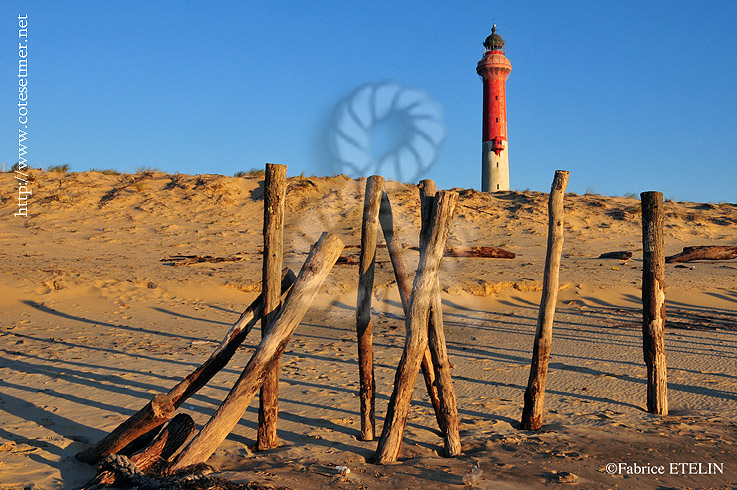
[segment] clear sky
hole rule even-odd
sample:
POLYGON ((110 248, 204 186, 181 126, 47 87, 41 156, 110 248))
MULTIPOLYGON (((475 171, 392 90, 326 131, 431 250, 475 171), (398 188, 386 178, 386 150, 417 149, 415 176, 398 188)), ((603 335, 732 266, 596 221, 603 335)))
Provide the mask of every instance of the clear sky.
MULTIPOLYGON (((379 87, 417 101, 394 107, 434 108, 429 123, 436 123, 433 143, 437 158, 418 178, 434 178, 440 188, 480 188, 482 84, 474 68, 483 54, 482 42, 496 22, 513 69, 507 84, 510 178, 512 189, 548 190, 556 169, 571 170, 569 191, 583 193, 588 189, 611 196, 657 189, 674 200, 737 202, 737 1, 506 2, 199 2, 75 1, 42 2, 4 0, 0 5, 1 89, 0 162, 16 162, 17 104, 17 15, 28 14, 28 160, 37 167, 68 163, 74 172, 103 167, 129 171, 144 165, 170 172, 231 174, 271 162, 288 164, 289 175, 341 173, 330 145, 331 131, 346 123, 335 115, 360 86, 379 87)), ((371 151, 389 151, 407 138, 423 118, 413 112, 409 122, 370 120, 367 128, 342 128, 352 138, 373 136, 371 151)))

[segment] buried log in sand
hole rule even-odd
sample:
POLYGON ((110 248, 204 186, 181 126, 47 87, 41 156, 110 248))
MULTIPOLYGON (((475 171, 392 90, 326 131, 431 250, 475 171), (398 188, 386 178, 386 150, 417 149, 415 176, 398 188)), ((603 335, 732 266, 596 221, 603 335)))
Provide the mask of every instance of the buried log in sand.
POLYGON ((562 252, 563 238, 564 211, 563 202, 569 176, 569 171, 557 170, 551 188, 549 200, 549 224, 547 250, 544 273, 544 280, 528 384, 524 396, 524 406, 521 418, 520 429, 525 430, 538 430, 542 425, 545 389, 552 338, 552 330, 559 283, 559 271, 562 252))
MULTIPOLYGON (((262 315, 262 295, 259 295, 241 315, 237 322, 230 329, 221 343, 204 363, 186 377, 166 394, 159 394, 150 402, 135 414, 121 424, 97 444, 77 454, 76 458, 84 463, 95 464, 109 454, 118 452, 140 436, 148 434, 159 427, 173 416, 177 407, 208 383, 216 373, 225 367, 262 315)), ((281 292, 285 295, 296 279, 292 270, 285 268, 282 272, 281 292)))
POLYGON ((684 247, 682 252, 665 258, 665 263, 671 263, 688 262, 698 260, 729 260, 737 258, 737 246, 691 246, 684 247))
POLYGON ((206 461, 234 428, 263 382, 266 373, 283 352, 288 342, 336 261, 344 246, 343 242, 335 235, 324 233, 310 252, 291 291, 284 302, 282 308, 228 395, 211 419, 182 451, 172 465, 171 470, 180 469, 190 465, 206 461))

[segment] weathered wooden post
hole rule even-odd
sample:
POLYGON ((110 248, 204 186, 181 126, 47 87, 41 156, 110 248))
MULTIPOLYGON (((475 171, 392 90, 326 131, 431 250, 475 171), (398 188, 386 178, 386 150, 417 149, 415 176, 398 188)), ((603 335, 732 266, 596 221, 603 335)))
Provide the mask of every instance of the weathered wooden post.
MULTIPOLYGON (((440 427, 443 433, 445 457, 453 457, 459 455, 461 451, 461 445, 459 431, 460 426, 457 408, 457 403, 450 372, 450 362, 448 358, 443 322, 442 307, 439 284, 439 278, 436 276, 430 307, 430 313, 428 319, 428 348, 425 352, 431 355, 434 378, 433 386, 438 397, 439 403, 440 427)), ((434 181, 427 179, 420 182, 421 220, 420 248, 422 254, 427 245, 433 202, 437 193, 434 181)))
MULTIPOLYGON (((212 353, 206 361, 176 385, 166 394, 158 394, 144 407, 121 424, 98 443, 76 455, 77 460, 91 464, 95 464, 107 455, 120 451, 133 441, 153 431, 174 416, 176 409, 187 399, 206 385, 215 374, 225 367, 262 315, 263 308, 262 293, 246 309, 225 336, 221 343, 212 353)), ((282 272, 281 293, 285 294, 291 287, 296 279, 294 272, 285 268, 282 272)))
MULTIPOLYGON (((283 259, 283 239, 284 213, 287 183, 287 166, 267 163, 265 170, 265 183, 263 235, 264 239, 262 292, 264 300, 264 313, 261 319, 262 339, 275 317, 276 309, 280 302, 280 275, 283 259)), ((279 364, 278 358, 267 374, 260 391, 258 424, 256 449, 262 451, 277 447, 278 443, 277 433, 279 364)))
POLYGON ((664 341, 665 329, 665 259, 663 230, 664 224, 663 193, 655 191, 641 192, 643 250, 643 276, 642 291, 643 313, 643 349, 648 378, 647 387, 647 412, 663 415, 668 415, 667 388, 667 371, 664 341))
POLYGON ((529 379, 524 396, 524 406, 521 419, 520 430, 538 430, 542 425, 545 389, 552 338, 552 330, 559 283, 559 271, 563 245, 564 205, 564 197, 569 177, 569 171, 557 170, 551 188, 549 199, 549 226, 543 288, 538 318, 529 379))
MULTIPOLYGON (((393 215, 389 198, 386 192, 382 192, 380 212, 379 218, 395 275, 404 314, 407 315, 409 310, 409 303, 412 287, 409 273, 402 254, 402 246, 394 232, 393 215)), ((435 375, 430 352, 428 347, 423 356, 421 367, 427 391, 436 416, 436 420, 441 431, 445 434, 444 419, 441 411, 440 402, 435 384, 435 375)))
POLYGON ((398 366, 392 395, 388 407, 382 433, 374 459, 376 463, 383 464, 396 461, 406 424, 410 404, 421 361, 427 347, 428 338, 427 329, 428 316, 441 261, 448 236, 453 213, 458 199, 457 192, 441 192, 434 205, 431 224, 428 234, 428 240, 425 252, 421 257, 409 304, 409 312, 406 316, 407 333, 404 350, 398 366))
POLYGON ((381 197, 384 181, 383 177, 376 175, 369 177, 366 182, 362 227, 356 317, 358 348, 360 392, 361 440, 370 441, 375 438, 375 385, 373 359, 373 326, 371 318, 371 303, 373 290, 377 236, 378 219, 381 197))
POLYGON ((313 247, 302 268, 295 284, 286 299, 280 311, 230 392, 211 419, 181 452, 172 465, 171 469, 175 470, 197 463, 206 461, 237 424, 255 394, 262 384, 267 372, 283 352, 291 336, 311 304, 319 289, 335 263, 344 247, 343 242, 335 235, 324 233, 313 247))

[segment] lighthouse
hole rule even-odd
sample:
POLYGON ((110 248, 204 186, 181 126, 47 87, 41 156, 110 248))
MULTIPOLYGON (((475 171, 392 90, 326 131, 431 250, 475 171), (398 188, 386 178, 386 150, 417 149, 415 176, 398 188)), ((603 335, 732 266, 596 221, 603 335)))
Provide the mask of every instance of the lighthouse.
POLYGON ((504 41, 496 31, 496 25, 494 25, 491 33, 484 42, 485 52, 483 58, 478 62, 476 70, 483 80, 483 124, 482 147, 482 191, 487 192, 506 191, 510 190, 509 181, 509 173, 506 106, 505 83, 511 72, 511 62, 505 57, 504 41))

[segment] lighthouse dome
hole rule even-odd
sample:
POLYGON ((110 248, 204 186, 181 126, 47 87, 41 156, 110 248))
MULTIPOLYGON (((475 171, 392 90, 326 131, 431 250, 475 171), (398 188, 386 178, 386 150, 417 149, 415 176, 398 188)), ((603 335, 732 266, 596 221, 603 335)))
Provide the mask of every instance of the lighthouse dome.
POLYGON ((483 44, 487 51, 503 51, 504 41, 500 35, 496 33, 496 24, 492 28, 492 34, 488 36, 485 40, 483 44))

